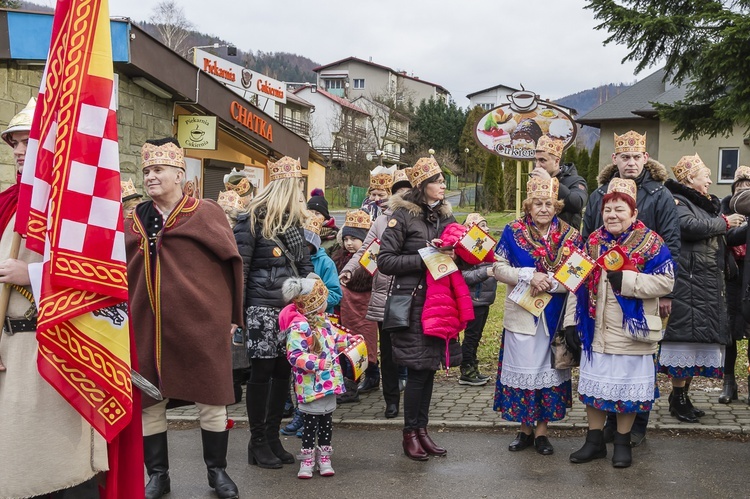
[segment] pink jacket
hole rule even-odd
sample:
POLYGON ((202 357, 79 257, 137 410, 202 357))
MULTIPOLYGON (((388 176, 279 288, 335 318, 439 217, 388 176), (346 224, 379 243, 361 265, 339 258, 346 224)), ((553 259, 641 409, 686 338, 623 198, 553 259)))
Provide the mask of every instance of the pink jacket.
MULTIPOLYGON (((428 271, 426 281, 427 285, 425 302, 422 315, 422 323, 424 334, 445 339, 446 343, 446 365, 448 365, 448 344, 450 340, 458 338, 459 334, 474 317, 473 306, 468 287, 460 270, 438 280, 433 279, 432 275, 428 271)), ((445 245, 453 245, 464 232, 466 228, 457 223, 447 225, 441 237, 445 245)))

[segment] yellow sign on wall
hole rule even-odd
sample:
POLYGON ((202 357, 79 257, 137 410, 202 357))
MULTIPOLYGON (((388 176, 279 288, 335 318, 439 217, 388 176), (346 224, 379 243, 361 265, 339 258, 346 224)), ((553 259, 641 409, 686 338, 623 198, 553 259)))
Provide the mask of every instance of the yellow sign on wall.
POLYGON ((178 125, 177 136, 178 140, 183 148, 190 149, 217 150, 216 134, 217 124, 217 117, 213 116, 187 115, 178 115, 177 120, 178 125))

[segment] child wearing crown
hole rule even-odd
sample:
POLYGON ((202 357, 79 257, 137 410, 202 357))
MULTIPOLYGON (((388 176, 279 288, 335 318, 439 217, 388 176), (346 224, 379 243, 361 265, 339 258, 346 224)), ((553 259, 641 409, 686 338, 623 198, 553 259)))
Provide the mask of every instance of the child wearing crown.
POLYGON ((289 278, 284 282, 282 290, 284 297, 292 302, 282 310, 279 316, 280 330, 288 330, 286 351, 294 379, 294 387, 299 409, 303 415, 304 423, 298 478, 307 479, 312 477, 316 464, 321 476, 333 476, 334 472, 331 463, 332 414, 336 407, 336 396, 345 392, 343 377, 337 355, 349 346, 352 336, 342 334, 333 328, 325 313, 328 291, 320 277, 312 273, 306 278, 289 278), (319 446, 315 447, 316 435, 319 446))

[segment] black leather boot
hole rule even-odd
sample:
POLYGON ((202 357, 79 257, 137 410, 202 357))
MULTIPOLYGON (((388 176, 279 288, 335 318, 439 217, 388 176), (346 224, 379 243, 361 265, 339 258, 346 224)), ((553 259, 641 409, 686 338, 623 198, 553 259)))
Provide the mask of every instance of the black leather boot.
POLYGON ((624 434, 616 432, 614 436, 614 450, 612 460, 613 467, 618 468, 625 468, 631 466, 632 460, 631 433, 629 432, 624 434))
POLYGON ((725 374, 724 376, 722 392, 718 399, 718 402, 724 404, 730 404, 734 400, 738 400, 738 390, 734 374, 725 374))
POLYGON ((586 436, 586 440, 582 448, 570 455, 569 460, 574 463, 586 463, 596 459, 605 458, 607 454, 606 444, 604 443, 603 436, 603 430, 595 430, 589 429, 586 436))
POLYGON ((690 408, 685 395, 685 387, 673 387, 672 398, 670 409, 670 414, 678 419, 679 421, 691 423, 697 423, 698 419, 690 408))
POLYGON ((214 489, 219 499, 237 499, 239 496, 238 488, 226 472, 228 439, 229 431, 213 432, 201 429, 204 461, 207 467, 207 474, 209 486, 214 489))
POLYGON ((270 383, 247 383, 246 404, 251 436, 248 446, 248 463, 255 464, 262 468, 273 469, 277 469, 282 467, 282 463, 280 459, 274 455, 269 446, 266 437, 266 413, 268 406, 268 399, 270 388, 270 383))
POLYGON ((289 395, 290 387, 289 379, 283 380, 274 378, 271 382, 271 386, 268 407, 268 413, 266 419, 266 438, 269 447, 275 456, 284 464, 294 464, 295 460, 294 456, 283 448, 280 438, 280 427, 286 401, 289 395))
POLYGON ((144 461, 149 479, 145 488, 145 499, 157 499, 170 492, 170 486, 167 432, 163 432, 156 434, 143 437, 144 455, 144 461))
POLYGON ((689 396, 689 391, 692 378, 687 378, 685 386, 685 395, 688 407, 693 413, 696 418, 704 417, 706 412, 701 409, 694 407, 691 400, 689 396))

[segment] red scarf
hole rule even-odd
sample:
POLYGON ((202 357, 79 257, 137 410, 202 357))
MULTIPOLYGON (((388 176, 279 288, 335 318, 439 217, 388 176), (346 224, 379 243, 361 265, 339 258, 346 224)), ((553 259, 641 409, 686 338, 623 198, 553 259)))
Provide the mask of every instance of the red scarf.
POLYGON ((19 195, 21 174, 17 173, 16 183, 4 191, 0 193, 0 234, 2 234, 13 216, 16 212, 17 208, 19 195))

